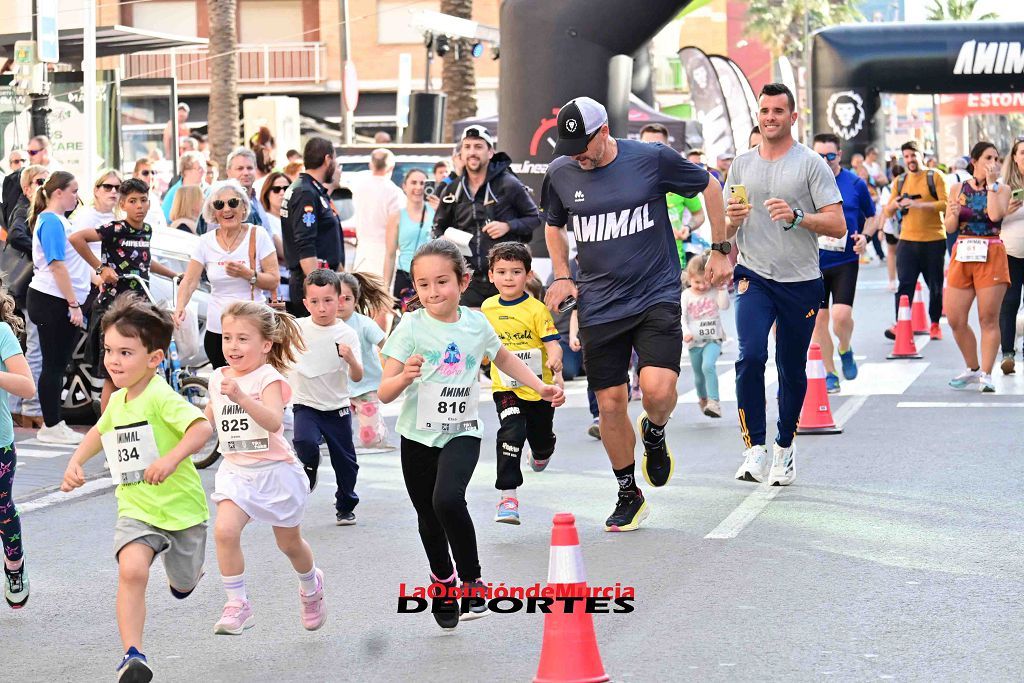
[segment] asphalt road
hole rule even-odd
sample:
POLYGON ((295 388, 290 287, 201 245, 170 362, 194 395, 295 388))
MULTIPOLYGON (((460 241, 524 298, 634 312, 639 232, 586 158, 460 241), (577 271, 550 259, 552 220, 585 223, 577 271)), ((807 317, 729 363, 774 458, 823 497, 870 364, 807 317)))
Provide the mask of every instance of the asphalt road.
MULTIPOLYGON (((641 530, 626 534, 605 534, 601 524, 614 505, 616 486, 602 447, 584 433, 590 421, 582 382, 570 383, 568 404, 557 413, 558 450, 547 472, 526 472, 520 495, 523 524, 518 527, 494 524, 494 440, 487 440, 468 497, 477 530, 485 581, 526 586, 546 580, 552 515, 563 510, 575 513, 590 584, 635 586, 635 612, 593 617, 605 669, 614 681, 723 681, 806 680, 1017 681, 1024 678, 1021 478, 1019 425, 1024 401, 1024 376, 998 377, 999 394, 955 393, 945 385, 963 366, 947 327, 945 340, 927 343, 921 361, 885 361, 889 346, 880 333, 891 315, 891 297, 884 289, 884 269, 864 267, 856 307, 855 351, 862 361, 862 379, 845 384, 831 405, 846 430, 841 436, 799 436, 796 484, 772 491, 732 479, 742 450, 731 385, 736 342, 728 342, 720 366, 726 417, 714 421, 697 413, 688 368, 679 381, 680 404, 668 429, 678 461, 673 481, 664 489, 646 489, 653 513, 641 530)), ((249 592, 258 624, 239 638, 212 635, 223 603, 211 533, 205 578, 187 602, 170 597, 159 561, 152 572, 145 650, 160 681, 528 681, 536 673, 543 627, 541 614, 492 615, 444 634, 427 614, 396 614, 399 584, 424 585, 428 571, 395 452, 362 456, 357 527, 334 526, 332 472, 325 465, 303 528, 325 573, 329 622, 315 634, 301 629, 295 575, 265 526, 252 525, 244 537, 249 592)), ((16 496, 21 503, 32 597, 25 610, 0 612, 0 656, 6 681, 112 681, 121 653, 114 614, 117 568, 110 551, 116 508, 111 489, 99 478, 92 493, 72 498, 45 490, 59 481, 66 459, 64 450, 23 443, 16 496)), ((485 400, 482 413, 493 435, 494 410, 485 400)), ((213 470, 205 471, 202 480, 212 490, 213 470)))

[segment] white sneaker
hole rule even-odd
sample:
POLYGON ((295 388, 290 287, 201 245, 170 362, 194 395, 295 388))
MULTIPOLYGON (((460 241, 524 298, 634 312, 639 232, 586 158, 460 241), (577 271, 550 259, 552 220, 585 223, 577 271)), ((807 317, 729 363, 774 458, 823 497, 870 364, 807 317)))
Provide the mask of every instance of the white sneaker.
POLYGON ((954 389, 961 390, 965 389, 972 385, 981 383, 983 374, 980 370, 972 371, 969 369, 949 381, 949 386, 954 389))
POLYGON ((768 457, 767 448, 763 445, 757 445, 744 451, 744 462, 735 474, 735 478, 739 480, 755 482, 763 482, 768 475, 770 466, 768 457))
POLYGON ((982 374, 979 379, 980 391, 984 393, 995 393, 996 389, 990 374, 982 374))
POLYGON ((767 483, 771 486, 787 486, 793 483, 796 477, 795 468, 795 443, 787 448, 783 448, 776 443, 773 443, 773 459, 767 483))
POLYGON ((706 416, 714 418, 720 418, 722 414, 721 406, 719 401, 714 399, 708 399, 703 409, 703 412, 706 416))
POLYGON ((51 427, 44 426, 39 429, 36 436, 37 440, 43 443, 47 443, 67 445, 78 445, 82 440, 83 436, 69 428, 62 420, 60 423, 51 427))

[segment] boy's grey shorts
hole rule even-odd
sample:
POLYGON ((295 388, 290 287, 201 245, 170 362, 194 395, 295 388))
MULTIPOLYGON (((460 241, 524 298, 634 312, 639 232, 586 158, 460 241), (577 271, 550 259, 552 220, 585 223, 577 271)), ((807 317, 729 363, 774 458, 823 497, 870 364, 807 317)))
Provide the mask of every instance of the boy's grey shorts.
POLYGON ((195 587, 201 577, 205 560, 205 551, 207 536, 207 523, 201 523, 179 531, 171 531, 158 528, 136 519, 125 517, 119 517, 115 526, 114 541, 115 560, 125 546, 134 542, 141 543, 153 549, 156 555, 162 555, 167 576, 171 586, 179 591, 186 592, 195 587))

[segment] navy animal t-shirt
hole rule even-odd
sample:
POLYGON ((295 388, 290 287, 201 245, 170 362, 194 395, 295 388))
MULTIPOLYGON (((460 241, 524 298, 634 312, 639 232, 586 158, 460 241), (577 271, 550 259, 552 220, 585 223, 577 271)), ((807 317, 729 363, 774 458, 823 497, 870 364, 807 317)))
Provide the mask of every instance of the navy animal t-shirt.
POLYGON ((584 172, 571 157, 559 157, 549 165, 542 188, 542 204, 547 224, 573 230, 578 252, 579 321, 581 326, 592 326, 634 316, 659 303, 679 303, 681 295, 680 264, 666 204, 666 193, 671 192, 690 198, 706 188, 709 178, 707 171, 683 158, 676 150, 659 143, 644 143, 628 140, 617 140, 618 150, 616 158, 605 166, 584 172))

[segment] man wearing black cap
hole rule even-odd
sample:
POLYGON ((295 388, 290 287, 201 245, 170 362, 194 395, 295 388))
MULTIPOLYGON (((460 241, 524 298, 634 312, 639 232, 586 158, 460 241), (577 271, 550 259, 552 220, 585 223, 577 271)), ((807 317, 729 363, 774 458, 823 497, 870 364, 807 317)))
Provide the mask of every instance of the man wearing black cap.
POLYGON ((690 198, 702 192, 715 241, 704 273, 713 284, 725 283, 733 270, 725 255, 730 250, 725 238, 724 204, 720 184, 705 170, 682 158, 676 151, 664 145, 614 139, 610 135, 604 106, 583 96, 567 103, 558 113, 556 155, 562 155, 549 165, 542 189, 542 205, 546 215, 546 239, 555 277, 546 297, 547 306, 557 310, 569 296, 578 297, 579 332, 590 387, 597 393, 601 437, 619 484, 618 504, 604 526, 607 531, 634 531, 648 515, 647 502, 635 482, 634 448, 636 439, 627 412, 628 367, 633 349, 637 350, 644 410, 637 422, 644 446, 643 475, 653 487, 667 484, 675 466, 665 439, 665 427, 678 399, 676 391, 683 340, 681 325, 681 270, 665 199, 668 191, 690 198), (566 227, 573 229, 578 252, 579 283, 570 276, 566 227))
POLYGON ((538 209, 526 188, 509 169, 512 160, 503 152, 495 153, 493 138, 484 126, 474 125, 465 129, 460 139, 459 155, 464 168, 463 174, 438 191, 440 201, 434 218, 434 235, 439 238, 448 230, 460 231, 466 235, 448 234, 452 237, 467 239, 471 254, 467 259, 473 273, 468 289, 463 293, 461 304, 478 309, 486 299, 499 293, 488 279, 487 256, 493 244, 508 241, 530 242, 534 231, 541 223, 538 209))

